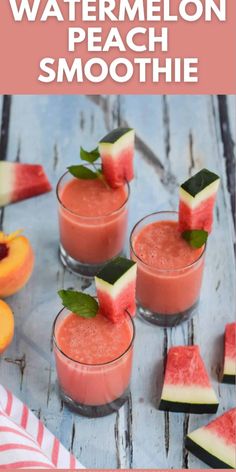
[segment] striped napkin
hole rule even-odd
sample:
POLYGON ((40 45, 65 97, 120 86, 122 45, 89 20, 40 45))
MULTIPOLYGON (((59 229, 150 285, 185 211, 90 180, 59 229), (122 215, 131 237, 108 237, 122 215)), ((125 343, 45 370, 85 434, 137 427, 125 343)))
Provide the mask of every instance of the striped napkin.
POLYGON ((64 447, 33 413, 17 398, 0 384, 0 468, 13 468, 58 469, 67 469, 71 468, 75 469, 84 468, 64 447))

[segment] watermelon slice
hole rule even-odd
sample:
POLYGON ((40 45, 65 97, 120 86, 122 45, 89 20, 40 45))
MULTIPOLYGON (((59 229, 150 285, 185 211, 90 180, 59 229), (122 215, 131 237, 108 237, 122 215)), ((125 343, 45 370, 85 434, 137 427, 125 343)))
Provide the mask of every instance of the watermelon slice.
POLYGON ((135 297, 136 280, 137 264, 133 261, 122 257, 118 257, 106 265, 98 274, 95 278, 98 300, 102 313, 113 322, 117 322, 121 320, 127 310, 131 316, 135 315, 136 308, 135 297))
POLYGON ((179 207, 179 228, 181 232, 188 230, 204 230, 210 233, 212 228, 213 220, 213 211, 220 180, 219 176, 206 169, 203 169, 181 185, 179 193, 180 198, 179 207))
POLYGON ((213 468, 222 469, 226 468, 235 469, 236 467, 236 408, 233 408, 211 422, 207 425, 202 427, 187 435, 186 442, 186 448, 201 460, 213 468))
POLYGON ((177 412, 200 413, 216 413, 218 406, 218 400, 212 387, 203 361, 199 351, 199 346, 179 346, 170 348, 168 353, 164 379, 164 382, 159 409, 162 410, 177 412))
POLYGON ((0 207, 4 206, 8 204, 38 195, 49 191, 52 189, 50 184, 41 165, 15 163, 3 161, 0 161, 0 207))
POLYGON ((133 129, 129 128, 117 128, 105 136, 99 143, 99 150, 102 161, 102 171, 108 184, 113 188, 119 187, 132 180, 134 176, 133 164, 134 150, 134 140, 135 134, 133 129))
POLYGON ((224 362, 223 375, 222 382, 227 383, 234 384, 236 381, 236 322, 232 322, 234 323, 227 324, 225 330, 225 345, 224 362))

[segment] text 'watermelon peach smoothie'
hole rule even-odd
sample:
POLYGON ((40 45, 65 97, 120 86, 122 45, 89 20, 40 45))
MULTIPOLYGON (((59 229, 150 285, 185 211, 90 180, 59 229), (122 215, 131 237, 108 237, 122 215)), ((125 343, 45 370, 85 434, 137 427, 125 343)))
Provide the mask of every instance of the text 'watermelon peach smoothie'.
POLYGON ((186 211, 187 199, 185 194, 185 205, 180 204, 179 212, 158 212, 147 216, 137 223, 132 232, 130 240, 131 248, 131 257, 138 263, 137 286, 137 302, 140 315, 147 321, 162 326, 173 326, 190 317, 193 313, 199 299, 203 273, 207 237, 212 225, 213 211, 212 201, 215 201, 216 191, 219 184, 219 177, 204 169, 182 185, 179 193, 185 186, 185 193, 192 192, 194 196, 189 194, 189 209, 186 211), (212 206, 208 212, 202 214, 201 209, 205 212, 204 194, 212 206), (200 210, 197 202, 200 201, 200 210), (184 207, 184 216, 182 213, 184 207))
POLYGON ((106 262, 122 253, 124 247, 127 229, 129 190, 129 182, 133 177, 134 131, 127 128, 120 128, 111 132, 100 142, 99 147, 89 153, 81 148, 80 156, 82 160, 87 161, 86 165, 71 166, 58 182, 57 193, 59 204, 60 250, 61 262, 75 272, 89 276, 95 275, 106 262), (101 156, 102 164, 101 169, 95 161, 101 156))
MULTIPOLYGON (((54 350, 60 394, 63 400, 80 414, 91 417, 104 416, 118 410, 128 398, 132 366, 133 346, 135 332, 132 317, 127 309, 135 304, 135 293, 131 290, 128 295, 126 290, 125 302, 122 296, 116 301, 121 303, 116 308, 116 321, 111 321, 112 315, 107 308, 105 315, 100 301, 84 293, 64 290, 59 292, 62 299, 64 307, 58 315, 54 323, 54 350)), ((135 264, 123 258, 114 261, 115 271, 121 262, 122 268, 117 279, 113 284, 116 291, 124 291, 126 277, 135 284, 136 276, 134 269, 135 264)))

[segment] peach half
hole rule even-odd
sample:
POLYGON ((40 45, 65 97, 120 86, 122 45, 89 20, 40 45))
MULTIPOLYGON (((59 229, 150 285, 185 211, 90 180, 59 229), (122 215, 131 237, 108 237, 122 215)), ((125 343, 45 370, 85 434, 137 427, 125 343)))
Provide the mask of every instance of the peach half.
POLYGON ((26 237, 22 235, 21 230, 7 235, 0 231, 0 298, 4 298, 13 294, 14 294, 23 288, 31 276, 34 264, 34 255, 33 250, 29 241, 26 237))
POLYGON ((9 345, 11 342, 13 338, 14 332, 14 317, 11 308, 2 300, 0 300, 0 354, 5 351, 5 350, 9 345))

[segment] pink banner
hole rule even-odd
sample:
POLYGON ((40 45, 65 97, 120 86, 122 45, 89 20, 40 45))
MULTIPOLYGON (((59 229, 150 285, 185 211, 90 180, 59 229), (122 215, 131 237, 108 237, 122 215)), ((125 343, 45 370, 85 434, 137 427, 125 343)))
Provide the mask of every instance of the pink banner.
POLYGON ((19 93, 54 94, 58 93, 99 94, 105 93, 114 94, 180 93, 187 94, 207 93, 216 94, 234 94, 236 90, 236 49, 235 32, 236 2, 229 0, 196 0, 192 1, 182 0, 132 0, 121 2, 98 0, 59 0, 52 2, 48 0, 1 0, 0 11, 0 52, 1 62, 0 89, 1 93, 19 93))

